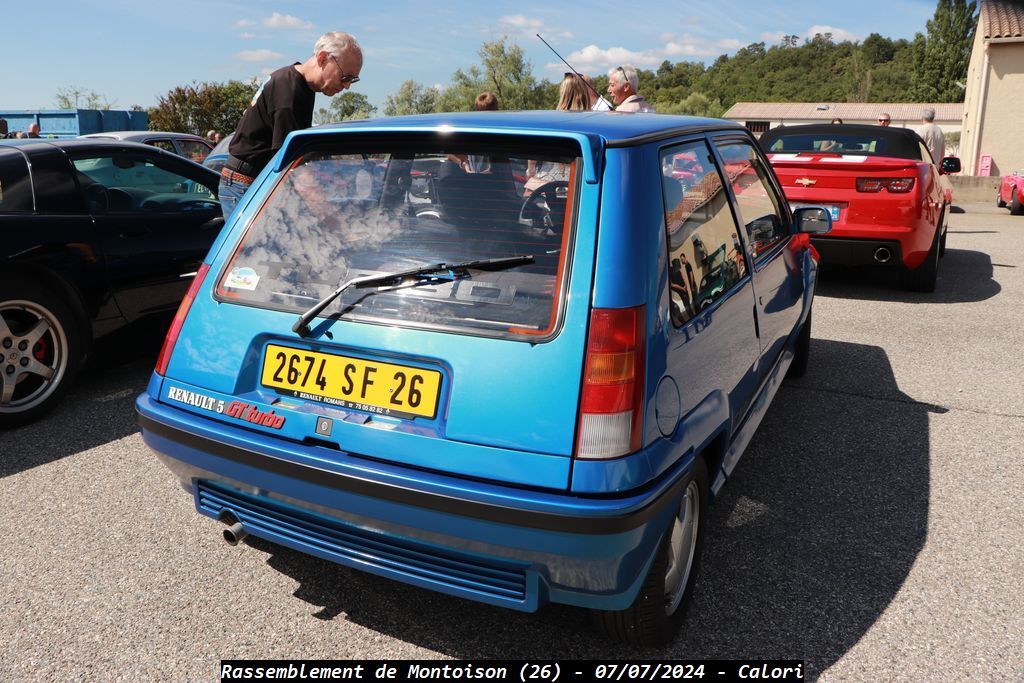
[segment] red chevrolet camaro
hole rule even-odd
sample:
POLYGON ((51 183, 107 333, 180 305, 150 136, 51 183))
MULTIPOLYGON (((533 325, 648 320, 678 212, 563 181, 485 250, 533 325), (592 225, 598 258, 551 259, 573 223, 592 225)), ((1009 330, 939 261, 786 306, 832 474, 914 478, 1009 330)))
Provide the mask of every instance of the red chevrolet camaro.
POLYGON ((1001 178, 999 193, 997 199, 997 206, 1001 208, 1009 206, 1012 215, 1024 215, 1024 172, 1016 171, 1011 174, 1006 175, 1001 178))
POLYGON ((945 157, 938 168, 920 137, 910 129, 848 124, 816 124, 774 128, 759 138, 794 209, 803 205, 823 206, 830 211, 834 225, 830 234, 811 239, 821 254, 823 264, 899 266, 903 285, 909 289, 929 292, 935 289, 939 260, 945 249, 947 217, 953 193, 946 174, 960 172, 959 158, 945 157))

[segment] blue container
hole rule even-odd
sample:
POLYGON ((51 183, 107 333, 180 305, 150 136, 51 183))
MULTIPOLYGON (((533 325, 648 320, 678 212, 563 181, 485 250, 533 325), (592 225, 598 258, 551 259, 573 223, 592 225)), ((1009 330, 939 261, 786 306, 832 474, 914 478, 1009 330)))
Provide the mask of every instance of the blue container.
POLYGON ((0 118, 7 120, 9 133, 28 130, 30 123, 39 123, 42 137, 69 138, 87 134, 107 131, 148 130, 148 114, 143 111, 76 109, 63 110, 0 110, 0 118))

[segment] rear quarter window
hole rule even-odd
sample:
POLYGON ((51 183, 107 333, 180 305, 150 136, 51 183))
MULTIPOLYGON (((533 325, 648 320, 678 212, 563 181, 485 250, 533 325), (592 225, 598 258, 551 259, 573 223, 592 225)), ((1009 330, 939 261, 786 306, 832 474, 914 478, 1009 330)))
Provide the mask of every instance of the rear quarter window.
POLYGON ((308 149, 281 175, 221 274, 215 296, 222 300, 301 314, 350 278, 408 270, 422 265, 531 255, 534 262, 497 272, 473 271, 468 278, 395 288, 349 289, 321 315, 373 323, 441 329, 483 336, 542 341, 556 334, 563 304, 573 236, 580 160, 576 145, 547 142, 530 144, 468 143, 395 145, 382 143, 308 149))
POLYGON ((0 213, 10 213, 29 212, 33 211, 32 191, 27 164, 21 154, 11 151, 0 151, 0 213))

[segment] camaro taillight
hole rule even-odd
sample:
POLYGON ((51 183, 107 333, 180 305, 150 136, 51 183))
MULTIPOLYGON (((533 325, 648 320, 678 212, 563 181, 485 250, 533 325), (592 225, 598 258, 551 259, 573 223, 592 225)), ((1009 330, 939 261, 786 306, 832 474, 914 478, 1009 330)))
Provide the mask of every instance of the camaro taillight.
POLYGON ((905 178, 857 178, 856 185, 858 192, 875 193, 885 189, 892 193, 906 193, 911 191, 915 183, 915 177, 907 177, 905 178))
POLYGON ((167 367, 183 323, 209 269, 208 264, 203 263, 199 268, 172 321, 164 341, 156 366, 155 371, 163 377, 166 373, 167 367))
POLYGON ((591 317, 584 372, 576 450, 576 457, 587 459, 613 458, 639 450, 642 444, 645 366, 645 310, 643 306, 624 309, 593 309, 591 317))

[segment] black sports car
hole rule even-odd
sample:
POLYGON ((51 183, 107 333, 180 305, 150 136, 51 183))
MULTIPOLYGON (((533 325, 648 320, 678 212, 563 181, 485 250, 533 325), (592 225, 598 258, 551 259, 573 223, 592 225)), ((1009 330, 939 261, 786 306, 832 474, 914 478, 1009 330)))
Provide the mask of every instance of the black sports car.
POLYGON ((0 429, 27 422, 52 406, 70 383, 96 339, 144 318, 172 314, 224 223, 216 193, 219 176, 200 165, 154 147, 134 143, 93 140, 3 140, 0 149, 0 429))

